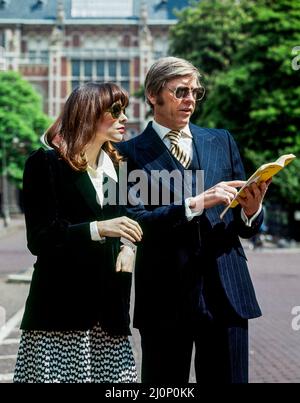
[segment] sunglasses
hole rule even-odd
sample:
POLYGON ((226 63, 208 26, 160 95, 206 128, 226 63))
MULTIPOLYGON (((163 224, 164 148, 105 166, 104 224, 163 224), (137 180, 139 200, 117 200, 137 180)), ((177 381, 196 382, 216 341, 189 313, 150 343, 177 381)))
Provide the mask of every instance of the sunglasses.
POLYGON ((198 87, 191 89, 189 87, 185 86, 178 86, 174 89, 172 89, 168 87, 166 87, 169 91, 173 93, 173 94, 176 99, 182 99, 187 98, 190 94, 191 93, 194 100, 198 101, 202 100, 205 94, 205 88, 203 87, 198 87))
POLYGON ((111 107, 108 109, 107 110, 111 115, 113 119, 118 119, 122 114, 123 112, 125 115, 125 107, 122 106, 120 102, 116 101, 118 102, 113 103, 111 107))

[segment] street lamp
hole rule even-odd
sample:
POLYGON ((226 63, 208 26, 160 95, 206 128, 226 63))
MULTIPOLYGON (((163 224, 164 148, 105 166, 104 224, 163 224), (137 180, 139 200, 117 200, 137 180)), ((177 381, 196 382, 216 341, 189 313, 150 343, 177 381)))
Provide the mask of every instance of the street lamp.
POLYGON ((9 200, 8 195, 8 189, 7 170, 6 151, 6 147, 4 138, 2 138, 2 145, 1 143, 2 149, 2 210, 4 222, 4 227, 8 227, 10 223, 9 200))
MULTIPOLYGON (((4 138, 2 137, 1 145, 2 151, 2 210, 4 222, 4 227, 8 227, 10 223, 10 217, 9 206, 8 191, 7 170, 6 151, 6 147, 4 138)), ((0 71, 4 71, 7 69, 5 48, 1 46, 0 47, 0 71)))

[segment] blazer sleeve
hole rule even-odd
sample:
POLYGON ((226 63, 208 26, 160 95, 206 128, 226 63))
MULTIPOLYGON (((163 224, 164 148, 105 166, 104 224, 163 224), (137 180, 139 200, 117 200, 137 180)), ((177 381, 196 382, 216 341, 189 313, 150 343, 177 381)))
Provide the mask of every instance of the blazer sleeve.
MULTIPOLYGON (((264 214, 262 209, 261 213, 256 218, 250 227, 245 224, 241 217, 241 208, 242 207, 238 206, 233 209, 234 220, 237 232, 240 237, 245 238, 249 238, 255 235, 259 230, 263 222, 263 218, 264 214)), ((230 150, 231 161, 233 176, 233 180, 245 180, 245 173, 243 165, 239 151, 237 145, 232 136, 227 130, 226 132, 228 137, 230 150)))
POLYGON ((129 214, 132 218, 145 225, 153 228, 157 225, 165 225, 169 227, 175 227, 181 224, 181 223, 188 222, 185 215, 185 205, 176 205, 172 203, 168 206, 163 206, 157 207, 152 210, 147 210, 143 204, 140 203, 136 206, 132 206, 128 205, 127 210, 129 214))
MULTIPOLYGON (((30 156, 26 161, 23 178, 23 188, 24 210, 26 224, 27 240, 28 248, 33 255, 50 254, 63 249, 70 245, 76 248, 76 244, 81 247, 93 242, 90 235, 89 222, 76 224, 72 224, 59 214, 57 203, 59 203, 56 199, 57 195, 53 189, 53 184, 50 177, 51 173, 49 169, 49 160, 46 155, 47 150, 39 149, 30 156)), ((53 181, 55 185, 56 178, 54 175, 53 181)))

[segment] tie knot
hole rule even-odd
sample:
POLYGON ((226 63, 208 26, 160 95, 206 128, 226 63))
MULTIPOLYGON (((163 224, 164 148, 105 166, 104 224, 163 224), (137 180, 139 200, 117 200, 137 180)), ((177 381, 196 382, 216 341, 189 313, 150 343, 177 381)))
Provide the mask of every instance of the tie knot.
POLYGON ((171 143, 171 144, 176 145, 177 145, 181 136, 181 131, 175 130, 171 130, 171 131, 167 133, 166 137, 168 137, 171 143))

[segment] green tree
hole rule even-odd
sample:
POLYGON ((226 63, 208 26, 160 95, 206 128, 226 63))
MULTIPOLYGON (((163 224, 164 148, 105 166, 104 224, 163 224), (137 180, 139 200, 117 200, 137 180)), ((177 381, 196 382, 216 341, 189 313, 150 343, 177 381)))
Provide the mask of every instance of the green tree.
MULTIPOLYGON (((16 72, 9 71, 7 72, 0 72, 0 137, 1 143, 0 154, 1 160, 3 157, 3 149, 5 146, 7 165, 7 174, 10 179, 16 182, 17 186, 21 184, 23 170, 25 161, 31 151, 40 146, 39 139, 43 132, 50 123, 50 119, 42 112, 40 96, 36 92, 29 83, 25 80, 16 72)), ((2 163, 0 169, 2 169, 2 163)))
MULTIPOLYGON (((249 174, 259 163, 272 161, 282 154, 287 153, 294 153, 300 157, 300 134, 298 130, 300 126, 300 73, 292 68, 292 49, 300 43, 300 3, 296 0, 258 0, 255 5, 250 11, 251 17, 249 21, 243 23, 241 27, 242 31, 247 33, 248 40, 233 56, 230 69, 221 73, 216 77, 213 90, 204 106, 201 118, 201 122, 209 126, 219 126, 226 127, 234 133, 242 147, 242 151, 246 161, 246 167, 249 174)), ((291 203, 300 203, 300 182, 299 175, 294 174, 300 170, 300 159, 294 161, 292 165, 274 178, 274 183, 278 185, 276 191, 279 198, 291 203)))
POLYGON ((182 11, 177 13, 179 21, 170 31, 170 54, 188 59, 204 73, 208 85, 211 84, 216 74, 229 68, 234 54, 243 44, 246 38, 245 34, 240 28, 243 21, 248 21, 251 17, 248 12, 252 4, 250 0, 204 0, 192 2, 192 6, 186 8, 182 11))
POLYGON ((300 45, 300 2, 296 0, 258 0, 251 2, 228 0, 203 0, 189 8, 179 15, 179 22, 171 32, 172 54, 188 59, 205 72, 209 89, 207 97, 195 119, 200 126, 217 127, 225 127, 233 133, 238 142, 246 167, 248 175, 263 162, 270 162, 285 153, 295 153, 299 158, 273 179, 277 186, 274 195, 290 203, 300 203, 300 193, 299 173, 300 166, 300 135, 297 130, 300 126, 300 71, 293 70, 292 59, 292 49, 300 45))

